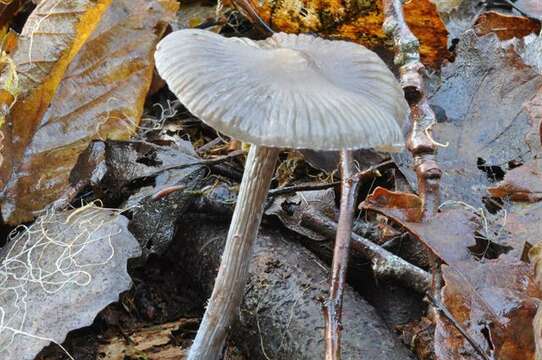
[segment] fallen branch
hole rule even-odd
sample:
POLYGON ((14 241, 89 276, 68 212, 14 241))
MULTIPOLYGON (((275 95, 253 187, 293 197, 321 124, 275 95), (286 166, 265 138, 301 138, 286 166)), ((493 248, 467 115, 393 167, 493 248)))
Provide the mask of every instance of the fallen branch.
POLYGON ((414 157, 414 166, 418 181, 418 191, 424 205, 424 215, 427 219, 437 212, 440 204, 440 180, 442 172, 435 160, 436 147, 440 145, 431 138, 431 128, 436 122, 434 113, 429 104, 425 91, 424 77, 425 67, 420 61, 419 48, 419 41, 413 34, 406 23, 404 17, 401 0, 383 0, 385 17, 384 30, 394 38, 395 63, 400 66, 400 76, 401 84, 404 90, 406 99, 410 105, 412 128, 407 139, 407 147, 414 157))
MULTIPOLYGON (((375 277, 382 279, 391 279, 395 280, 405 287, 411 288, 420 293, 424 293, 431 288, 431 275, 425 271, 384 249, 380 246, 354 233, 352 235, 352 246, 353 250, 362 254, 370 261, 375 277)), ((303 213, 302 218, 302 225, 325 236, 330 239, 334 239, 337 229, 337 224, 326 216, 316 211, 308 211, 303 213)))

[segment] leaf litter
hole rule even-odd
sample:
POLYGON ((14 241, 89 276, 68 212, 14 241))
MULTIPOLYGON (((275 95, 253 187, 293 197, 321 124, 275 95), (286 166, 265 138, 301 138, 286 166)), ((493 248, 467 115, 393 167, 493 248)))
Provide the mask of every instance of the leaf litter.
MULTIPOLYGON (((507 359, 534 358, 541 336, 535 337, 530 327, 540 296, 538 270, 535 278, 532 265, 526 262, 528 252, 534 265, 540 261, 537 251, 542 221, 539 145, 540 103, 539 36, 533 35, 541 29, 535 14, 509 14, 486 12, 478 16, 482 9, 472 1, 440 0, 435 2, 441 17, 429 2, 408 2, 405 9, 407 21, 421 41, 423 61, 437 68, 444 61, 441 74, 431 74, 430 101, 439 121, 433 128, 435 141, 449 144, 438 151, 437 160, 444 171, 442 192, 446 201, 434 218, 423 219, 423 200, 415 195, 378 188, 363 203, 364 209, 381 213, 412 234, 443 262, 441 301, 457 324, 437 313, 434 352, 437 359, 476 359, 480 357, 457 328, 458 323, 489 357, 507 359), (455 47, 455 63, 447 50, 449 46, 455 47), (469 30, 477 17, 475 31, 469 30)), ((35 11, 34 29, 21 35, 19 49, 26 49, 27 63, 22 50, 14 55, 22 90, 3 132, 8 131, 4 144, 10 147, 0 180, 6 181, 2 209, 5 219, 13 224, 33 218, 39 209, 62 197, 67 205, 79 190, 90 184, 95 195, 112 198, 101 192, 108 189, 133 207, 131 226, 139 227, 138 239, 147 249, 147 254, 163 254, 169 242, 156 246, 156 239, 171 238, 175 232, 175 220, 189 208, 191 193, 201 189, 204 170, 200 167, 161 172, 161 168, 180 162, 200 161, 190 142, 158 140, 156 144, 146 143, 152 133, 164 126, 163 118, 138 125, 152 75, 152 62, 147 58, 174 11, 175 1, 157 0, 148 8, 133 6, 133 19, 117 18, 113 9, 129 9, 128 1, 69 2, 43 1, 39 5, 53 12, 63 6, 75 6, 68 32, 54 41, 61 46, 47 53, 47 30, 59 25, 45 12, 35 11), (20 142, 10 125, 23 127, 17 116, 28 110, 33 115, 22 133, 31 135, 20 142), (171 186, 183 188, 154 202, 152 195, 171 186), (117 21, 124 34, 108 36, 109 27, 117 21), (103 11, 83 26, 77 21, 98 11, 103 11), (125 140, 139 130, 138 142, 109 141, 105 139, 125 140), (47 139, 61 140, 66 139, 59 147, 47 143, 47 139), (144 28, 130 27, 130 21, 144 23, 144 28), (142 49, 132 39, 144 37, 142 49), (164 232, 147 230, 156 224, 164 232), (81 89, 94 89, 85 94, 76 94, 81 89), (148 10, 156 16, 141 18, 148 10), (170 216, 163 217, 164 208, 170 209, 170 216), (161 209, 162 218, 151 217, 161 209), (72 138, 81 128, 86 132, 72 138), (118 81, 125 89, 114 87, 118 81), (153 13, 154 4, 161 10, 153 13)), ((306 4, 289 12, 287 3, 269 9, 269 3, 252 4, 273 27, 293 31, 315 31, 328 36, 359 40, 361 30, 365 31, 361 41, 376 47, 391 45, 380 29, 382 20, 381 7, 371 4, 360 12, 346 4, 306 4)), ((305 193, 295 193, 284 201, 275 202, 267 212, 280 216, 285 226, 319 242, 325 237, 302 224, 300 219, 288 213, 288 202, 306 209, 323 205, 305 193)), ((214 6, 188 4, 188 18, 176 22, 184 27, 219 22, 214 6)), ((417 186, 410 156, 402 154, 394 158, 413 189, 417 186)), ((319 167, 333 171, 333 155, 312 154, 319 167)), ((335 205, 330 194, 324 198, 325 211, 333 218, 335 205)), ((301 175, 288 167, 283 183, 290 183, 301 175)), ((61 343, 68 330, 51 340, 61 343)), ((86 322, 90 323, 99 309, 93 309, 86 322)), ((515 1, 517 6, 533 5, 527 1, 515 1)), ((539 319, 534 329, 541 333, 542 323, 539 319)), ((31 228, 44 222, 40 216, 31 228)), ((111 298, 123 290, 111 290, 111 298)), ((43 217, 64 215, 52 212, 43 217)))

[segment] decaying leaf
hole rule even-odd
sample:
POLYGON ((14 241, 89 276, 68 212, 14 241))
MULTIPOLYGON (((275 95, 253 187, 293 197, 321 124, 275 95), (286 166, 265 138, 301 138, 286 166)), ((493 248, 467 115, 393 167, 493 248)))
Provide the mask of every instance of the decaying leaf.
POLYGON ((479 1, 473 1, 465 0, 461 1, 453 0, 433 0, 439 10, 441 19, 442 19, 448 31, 448 45, 452 46, 454 41, 460 38, 463 33, 468 30, 471 29, 478 15, 485 10, 486 3, 479 1), (442 10, 441 11, 439 3, 452 3, 454 6, 449 6, 442 10), (456 7, 455 3, 459 3, 456 7))
POLYGON ((450 12, 454 10, 457 10, 463 1, 464 0, 432 0, 432 2, 436 5, 439 12, 449 13, 450 12))
POLYGON ((0 309, 2 313, 0 328, 0 356, 4 359, 30 360, 51 341, 61 344, 69 331, 90 325, 98 312, 110 303, 118 300, 118 294, 130 288, 131 280, 127 272, 127 260, 140 254, 139 244, 127 229, 128 220, 118 212, 91 205, 68 212, 55 214, 50 212, 38 218, 35 224, 15 235, 0 253, 0 309))
POLYGON ((515 168, 506 173, 503 181, 487 189, 491 196, 499 198, 508 198, 513 201, 536 202, 542 200, 542 159, 534 159, 519 167, 515 168))
POLYGON ((538 0, 517 0, 514 2, 514 6, 526 15, 536 19, 542 20, 542 3, 538 0))
POLYGON ((0 172, 0 184, 3 189, 1 202, 3 219, 11 224, 31 219, 34 213, 61 196, 67 185, 68 176, 79 155, 92 139, 108 138, 125 139, 133 133, 140 119, 144 101, 153 73, 153 51, 166 22, 173 16, 178 2, 171 0, 140 0, 98 1, 72 0, 59 2, 46 0, 41 2, 29 19, 24 29, 14 58, 20 79, 21 95, 13 108, 7 124, 1 129, 5 135, 5 159, 0 172))
MULTIPOLYGON (((488 186, 501 179, 504 174, 513 164, 524 163, 532 159, 535 153, 525 141, 525 137, 531 127, 528 109, 523 104, 532 99, 542 87, 542 77, 535 70, 523 63, 511 44, 501 43, 494 34, 478 37, 473 30, 464 34, 457 48, 457 56, 455 62, 444 67, 442 71, 442 81, 437 84, 429 102, 436 111, 438 121, 433 128, 434 137, 438 142, 449 144, 437 150, 437 160, 443 171, 441 190, 444 200, 462 201, 476 207, 480 207, 488 186)), ((394 157, 413 188, 416 188, 416 177, 412 169, 412 161, 410 155, 403 153, 394 157)))
MULTIPOLYGON (((445 285, 442 291, 442 302, 453 317, 482 350, 487 352, 489 358, 502 359, 532 359, 534 352, 533 332, 530 325, 542 294, 534 280, 531 266, 521 260, 517 250, 522 251, 527 240, 537 239, 540 229, 542 211, 531 207, 523 214, 517 209, 508 215, 506 224, 502 227, 503 235, 503 252, 515 245, 516 249, 505 255, 493 254, 494 260, 488 260, 491 239, 486 219, 461 205, 454 209, 444 209, 432 218, 422 222, 410 221, 417 203, 421 210, 421 201, 414 200, 412 194, 394 193, 378 187, 362 204, 363 208, 379 212, 396 221, 426 245, 446 264, 442 268, 445 285), (482 234, 486 239, 485 245, 478 242, 482 234)), ((436 318, 435 341, 435 355, 438 360, 472 359, 482 359, 465 338, 448 319, 441 314, 436 318)))
MULTIPOLYGON (((314 32, 330 38, 351 40, 372 48, 392 47, 393 41, 383 33, 382 26, 384 19, 382 3, 380 0, 364 0, 353 2, 340 0, 331 2, 292 0, 285 1, 275 0, 258 1, 254 0, 233 1, 247 13, 251 12, 250 7, 256 10, 257 14, 274 29, 287 32, 314 32)), ((430 0, 406 1, 404 7, 406 21, 413 33, 417 36, 421 43, 420 52, 423 62, 431 67, 438 67, 442 61, 450 56, 447 45, 447 31, 438 14, 435 6, 430 0)))
POLYGON ((542 73, 542 56, 540 55, 542 52, 542 37, 532 34, 520 40, 516 40, 515 44, 516 48, 522 59, 526 64, 532 66, 537 72, 542 73))
MULTIPOLYGON (((446 284, 442 290, 442 301, 454 318, 484 352, 492 359, 519 360, 534 359, 534 338, 531 323, 542 295, 532 276, 532 269, 530 265, 519 261, 513 261, 505 257, 476 264, 466 262, 454 267, 442 266, 443 279, 446 284)), ((475 359, 482 359, 453 325, 444 316, 438 316, 435 331, 435 355, 438 360, 475 359)))
POLYGON ((495 33, 500 40, 505 40, 523 37, 533 33, 538 34, 541 29, 541 25, 539 21, 530 18, 505 14, 494 11, 489 11, 480 15, 474 26, 476 33, 480 36, 486 35, 490 33, 495 33))
MULTIPOLYGON (((195 28, 207 23, 213 22, 219 14, 219 10, 217 6, 209 3, 204 0, 189 2, 181 2, 179 11, 172 24, 173 29, 176 30, 187 28, 195 28)), ((219 26, 216 30, 220 30, 219 26)))
POLYGON ((425 222, 421 222, 423 208, 421 199, 414 194, 394 192, 378 187, 367 198, 360 206, 361 208, 378 212, 397 222, 403 226, 430 249, 436 255, 444 262, 450 264, 468 260, 475 260, 469 248, 476 247, 475 233, 478 227, 471 212, 461 208, 445 210, 425 222))
POLYGON ((187 347, 179 346, 176 334, 182 333, 183 331, 190 332, 198 323, 198 319, 192 319, 181 319, 173 322, 141 329, 127 336, 121 336, 105 339, 98 349, 98 353, 103 354, 103 359, 114 360, 124 360, 128 358, 144 358, 148 360, 177 360, 184 359, 187 355, 187 347))

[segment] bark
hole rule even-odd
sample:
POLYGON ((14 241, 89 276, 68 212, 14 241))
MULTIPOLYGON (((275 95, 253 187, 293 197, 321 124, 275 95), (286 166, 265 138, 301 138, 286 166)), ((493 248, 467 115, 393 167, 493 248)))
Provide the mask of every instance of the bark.
MULTIPOLYGON (((324 354, 324 323, 322 315, 322 302, 327 296, 329 270, 309 251, 299 244, 288 239, 279 231, 263 225, 255 245, 254 255, 251 260, 249 281, 246 287, 239 319, 229 337, 247 353, 249 359, 286 359, 290 360, 321 359, 324 354)), ((344 293, 342 347, 342 359, 379 359, 394 360, 413 359, 412 355, 395 337, 385 325, 372 306, 347 286, 344 293)), ((226 237, 228 219, 194 214, 183 218, 179 226, 174 254, 193 275, 193 279, 200 287, 204 297, 210 293, 226 237)))

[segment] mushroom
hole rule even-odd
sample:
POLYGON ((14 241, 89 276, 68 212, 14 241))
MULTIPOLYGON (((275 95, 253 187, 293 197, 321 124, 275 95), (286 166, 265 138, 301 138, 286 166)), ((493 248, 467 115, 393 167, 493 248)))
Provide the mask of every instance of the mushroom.
POLYGON ((400 125, 408 115, 408 108, 401 88, 391 72, 376 54, 358 44, 342 41, 333 41, 302 34, 298 35, 277 33, 265 40, 255 41, 244 38, 227 38, 208 31, 188 29, 170 33, 158 45, 155 57, 157 70, 171 90, 190 112, 217 131, 251 144, 221 263, 212 294, 196 337, 190 351, 189 359, 217 359, 221 354, 227 331, 238 314, 248 275, 248 269, 253 246, 262 217, 264 204, 280 149, 347 150, 360 148, 397 149, 405 145, 400 125))

